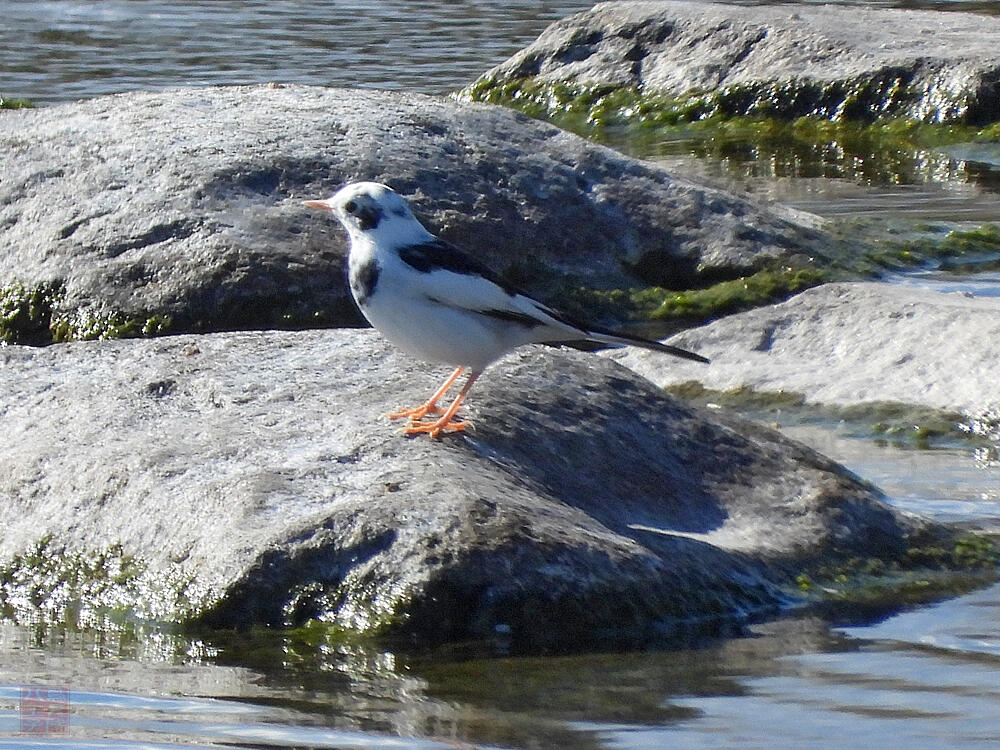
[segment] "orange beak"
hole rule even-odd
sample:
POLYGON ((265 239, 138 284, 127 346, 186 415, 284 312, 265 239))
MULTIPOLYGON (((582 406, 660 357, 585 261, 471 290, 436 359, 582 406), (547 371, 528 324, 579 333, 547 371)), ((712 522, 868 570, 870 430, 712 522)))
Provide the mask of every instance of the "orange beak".
POLYGON ((332 207, 324 200, 307 200, 302 202, 305 206, 317 209, 327 211, 332 211, 332 207))

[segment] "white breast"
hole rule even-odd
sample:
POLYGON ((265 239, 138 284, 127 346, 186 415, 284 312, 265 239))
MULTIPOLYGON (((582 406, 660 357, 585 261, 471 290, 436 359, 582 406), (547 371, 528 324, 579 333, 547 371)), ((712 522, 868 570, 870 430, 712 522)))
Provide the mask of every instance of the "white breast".
POLYGON ((477 309, 500 309, 503 300, 490 300, 497 291, 509 301, 509 296, 487 281, 484 295, 477 295, 472 287, 480 278, 441 270, 420 273, 404 263, 393 253, 384 258, 378 257, 379 274, 374 293, 360 307, 368 321, 389 340, 405 351, 422 360, 466 367, 478 371, 516 347, 537 340, 537 330, 482 314, 477 309))

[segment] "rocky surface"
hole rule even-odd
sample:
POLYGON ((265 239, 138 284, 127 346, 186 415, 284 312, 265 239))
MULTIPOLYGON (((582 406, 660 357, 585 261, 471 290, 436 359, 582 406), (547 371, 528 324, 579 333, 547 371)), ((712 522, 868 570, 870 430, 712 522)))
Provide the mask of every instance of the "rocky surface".
POLYGON ((1000 405, 1000 381, 996 376, 1000 353, 1000 299, 939 292, 883 283, 837 283, 810 289, 780 304, 731 316, 675 336, 670 342, 683 346, 694 346, 713 361, 708 367, 694 368, 683 362, 667 362, 635 349, 608 352, 611 357, 662 386, 696 380, 708 388, 723 390, 746 387, 767 391, 802 392, 809 402, 843 405, 878 401, 892 401, 974 413, 1000 405))
POLYGON ((867 120, 879 116, 906 116, 928 121, 963 120, 979 124, 1000 120, 1000 18, 966 13, 859 7, 855 5, 742 5, 693 2, 606 2, 550 25, 535 42, 486 74, 480 80, 500 84, 527 79, 537 83, 630 88, 676 96, 693 93, 713 96, 725 114, 771 114, 794 117, 811 114, 867 120))
POLYGON ((400 354, 371 331, 229 333, 132 341, 84 342, 44 348, 0 347, 0 407, 6 438, 0 446, 0 580, 2 610, 29 618, 70 606, 82 589, 85 609, 122 605, 151 616, 221 625, 295 624, 316 616, 361 631, 387 626, 437 639, 506 632, 527 641, 568 636, 578 638, 701 617, 737 616, 779 605, 798 569, 816 559, 899 555, 916 537, 941 530, 889 509, 873 490, 818 454, 773 432, 736 421, 717 423, 604 357, 538 347, 521 350, 487 371, 470 398, 474 431, 440 440, 405 438, 384 412, 422 400, 446 373, 430 371, 400 354))
POLYGON ((0 285, 61 281, 66 289, 56 312, 82 310, 129 319, 169 314, 173 331, 359 324, 344 278, 345 235, 333 221, 301 207, 301 198, 325 197, 349 180, 385 181, 413 201, 417 215, 433 230, 477 255, 513 281, 539 293, 577 283, 604 289, 650 283, 690 285, 695 279, 737 276, 767 260, 823 245, 822 236, 735 197, 675 179, 665 172, 505 109, 408 94, 305 87, 256 86, 131 93, 39 109, 3 112, 0 118, 0 143, 5 155, 0 194, 0 285))

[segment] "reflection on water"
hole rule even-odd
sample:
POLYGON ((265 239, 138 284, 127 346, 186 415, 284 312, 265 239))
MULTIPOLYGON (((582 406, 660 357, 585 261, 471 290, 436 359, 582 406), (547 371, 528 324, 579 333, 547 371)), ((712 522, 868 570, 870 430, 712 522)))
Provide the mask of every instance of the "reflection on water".
POLYGON ((593 4, 579 1, 467 0, 463 2, 395 0, 362 3, 355 0, 215 0, 209 3, 186 0, 101 0, 4 0, 0 28, 0 95, 49 103, 124 91, 177 86, 273 82, 390 88, 435 94, 456 90, 531 41, 549 22, 593 4))
POLYGON ((747 195, 759 201, 780 203, 827 218, 855 218, 866 217, 897 220, 965 222, 991 222, 1000 217, 1000 168, 980 162, 967 161, 942 152, 910 151, 899 154, 900 161, 891 168, 871 167, 878 156, 829 152, 823 155, 803 153, 763 153, 756 148, 738 156, 732 153, 706 155, 692 144, 680 141, 654 155, 641 148, 632 150, 632 155, 650 158, 671 172, 727 190, 747 195))
POLYGON ((826 748, 896 746, 903 741, 908 748, 991 747, 1000 735, 1000 589, 999 585, 946 602, 897 615, 883 622, 834 628, 814 617, 793 617, 752 627, 748 638, 706 637, 661 650, 552 657, 498 657, 469 652, 404 655, 355 645, 324 643, 307 645, 271 634, 217 634, 212 656, 191 656, 179 637, 175 654, 156 660, 136 659, 134 643, 118 654, 93 649, 92 636, 70 633, 44 635, 10 625, 0 626, 0 747, 29 747, 31 739, 45 740, 45 747, 82 747, 88 740, 109 748, 114 740, 152 747, 192 747, 215 742, 230 747, 371 748, 573 748, 826 748), (68 687, 68 735, 20 736, 21 688, 26 684, 68 687))

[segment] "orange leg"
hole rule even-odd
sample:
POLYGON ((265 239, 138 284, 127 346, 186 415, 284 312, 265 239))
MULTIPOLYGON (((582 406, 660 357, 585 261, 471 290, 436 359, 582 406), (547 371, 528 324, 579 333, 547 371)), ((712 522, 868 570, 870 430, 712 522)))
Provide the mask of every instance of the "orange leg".
POLYGON ((411 420, 403 431, 407 434, 427 433, 433 438, 438 438, 442 432, 463 431, 468 423, 464 421, 451 421, 472 386, 481 374, 480 372, 472 372, 467 381, 454 401, 438 420, 431 422, 416 422, 411 420))
POLYGON ((412 422, 418 421, 428 414, 433 413, 442 413, 444 410, 437 406, 437 401, 441 399, 447 391, 464 371, 464 367, 458 367, 449 377, 439 389, 434 393, 428 401, 420 406, 414 408, 401 410, 387 415, 390 419, 407 418, 412 422))

